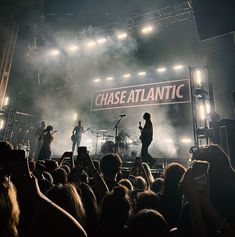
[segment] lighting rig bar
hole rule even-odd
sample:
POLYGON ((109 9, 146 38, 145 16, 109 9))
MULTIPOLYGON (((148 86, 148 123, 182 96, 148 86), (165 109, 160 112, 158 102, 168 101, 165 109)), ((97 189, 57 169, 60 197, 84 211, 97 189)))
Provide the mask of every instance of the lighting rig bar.
POLYGON ((128 19, 127 24, 129 29, 135 28, 139 26, 147 23, 156 22, 160 22, 167 26, 174 23, 183 21, 192 20, 193 18, 193 11, 190 0, 179 4, 170 6, 156 10, 151 11, 144 14, 137 15, 132 17, 128 19))
POLYGON ((157 22, 161 23, 163 26, 167 27, 172 24, 179 22, 186 21, 194 21, 194 15, 191 1, 187 1, 182 3, 158 9, 142 14, 137 14, 127 19, 127 21, 122 24, 115 22, 105 25, 99 26, 107 33, 113 30, 113 28, 120 28, 120 25, 127 28, 128 30, 132 31, 136 28, 145 24, 147 24, 157 22))

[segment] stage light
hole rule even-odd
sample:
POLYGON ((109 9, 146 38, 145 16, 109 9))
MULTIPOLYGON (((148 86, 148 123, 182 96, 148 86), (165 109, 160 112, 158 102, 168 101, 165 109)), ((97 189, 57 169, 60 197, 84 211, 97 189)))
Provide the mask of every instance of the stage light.
POLYGON ((171 139, 164 139, 164 142, 169 143, 173 143, 173 140, 171 139))
POLYGON ((107 77, 106 80, 113 80, 115 78, 111 77, 107 77))
POLYGON ((146 74, 146 72, 142 71, 137 74, 140 76, 145 76, 146 74))
POLYGON ((181 143, 188 144, 192 143, 192 140, 189 138, 184 137, 182 138, 181 139, 181 143))
POLYGON ((57 49, 52 49, 49 51, 49 55, 55 57, 59 55, 60 53, 61 52, 57 49))
POLYGON ((6 96, 4 99, 4 106, 7 106, 9 103, 9 97, 6 96))
POLYGON ((132 144, 133 142, 133 140, 129 138, 126 139, 127 144, 132 144))
POLYGON ((210 114, 211 110, 210 102, 208 101, 206 101, 205 106, 207 115, 208 114, 210 114))
POLYGON ((69 52, 75 52, 80 48, 76 45, 72 45, 67 48, 69 52))
POLYGON ((92 47, 96 46, 96 42, 92 41, 91 41, 87 43, 87 46, 91 48, 92 47))
POLYGON ((4 128, 5 122, 2 118, 0 121, 0 130, 2 130, 4 128))
POLYGON ((99 38, 98 40, 97 38, 97 43, 100 44, 102 44, 106 42, 107 40, 104 38, 99 38))
POLYGON ((99 78, 97 78, 93 80, 95 81, 93 82, 97 83, 101 81, 99 78))
POLYGON ((130 78, 132 76, 129 74, 125 74, 124 73, 123 78, 130 78))
POLYGON ((78 118, 78 114, 76 113, 74 113, 74 120, 75 122, 78 118))
POLYGON ((141 29, 141 33, 145 35, 153 32, 153 26, 151 25, 147 25, 149 26, 146 26, 141 29))
POLYGON ((120 40, 123 40, 127 38, 127 33, 123 32, 121 32, 117 34, 117 38, 120 40))
POLYGON ((204 121, 206 117, 205 110, 205 109, 204 105, 200 105, 199 109, 200 117, 201 120, 204 121))
POLYGON ((196 83, 200 85, 201 85, 202 79, 202 71, 198 70, 195 71, 195 75, 196 83))
POLYGON ((166 70, 166 68, 162 67, 163 68, 159 68, 158 67, 157 72, 162 73, 164 73, 166 70))
POLYGON ((174 66, 173 67, 174 70, 179 70, 183 69, 183 65, 176 65, 174 66))

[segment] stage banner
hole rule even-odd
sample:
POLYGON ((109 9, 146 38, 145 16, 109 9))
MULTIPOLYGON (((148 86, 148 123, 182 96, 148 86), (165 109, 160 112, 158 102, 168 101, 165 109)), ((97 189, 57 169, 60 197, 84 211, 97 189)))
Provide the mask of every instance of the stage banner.
POLYGON ((183 79, 179 80, 162 82, 136 85, 132 86, 100 90, 93 91, 92 95, 91 108, 92 111, 112 109, 118 108, 131 107, 145 106, 156 105, 170 104, 181 103, 187 103, 191 101, 190 90, 190 84, 188 79, 183 79))

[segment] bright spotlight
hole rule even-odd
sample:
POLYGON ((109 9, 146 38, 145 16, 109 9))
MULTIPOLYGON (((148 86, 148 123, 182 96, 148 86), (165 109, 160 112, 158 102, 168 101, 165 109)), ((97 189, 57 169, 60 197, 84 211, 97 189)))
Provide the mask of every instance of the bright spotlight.
POLYGON ((95 81, 93 82, 97 83, 101 81, 100 78, 97 78, 93 80, 95 81))
POLYGON ((192 143, 192 140, 189 138, 184 137, 182 138, 181 139, 181 143, 188 144, 192 143))
POLYGON ((210 114, 211 110, 210 102, 208 101, 206 101, 205 105, 206 109, 206 113, 209 114, 210 114))
POLYGON ((142 71, 137 74, 140 76, 145 76, 146 74, 146 72, 142 71))
POLYGON ((123 32, 122 33, 118 33, 117 37, 119 40, 123 40, 127 38, 127 33, 123 32))
POLYGON ((7 106, 9 103, 9 97, 5 97, 4 100, 4 106, 7 106))
POLYGON ((206 117, 205 110, 205 109, 204 105, 200 105, 199 109, 200 115, 200 119, 204 121, 206 117))
POLYGON ((80 48, 76 45, 72 45, 68 47, 68 51, 73 52, 75 52, 80 48))
POLYGON ((151 25, 150 25, 143 27, 141 30, 142 34, 148 34, 153 32, 153 26, 151 25))
POLYGON ((76 121, 78 117, 78 114, 76 113, 74 113, 74 121, 76 121))
POLYGON ((173 140, 171 139, 164 139, 164 142, 169 143, 173 143, 173 140))
POLYGON ((202 71, 198 70, 195 71, 195 75, 196 83, 200 85, 201 85, 202 79, 202 71))
POLYGON ((115 78, 111 77, 107 77, 106 80, 113 80, 115 78))
POLYGON ((49 51, 49 55, 52 56, 58 56, 60 53, 61 52, 57 49, 52 49, 49 51))
POLYGON ((99 38, 98 40, 97 38, 97 43, 100 44, 102 44, 106 42, 107 40, 104 38, 99 38))
POLYGON ((158 67, 157 72, 162 73, 164 73, 166 70, 166 68, 162 67, 163 68, 159 68, 158 67))
POLYGON ((92 41, 91 41, 87 43, 87 46, 91 48, 92 47, 96 46, 96 42, 92 41))
POLYGON ((176 65, 172 68, 175 70, 179 70, 183 68, 183 65, 176 65))
POLYGON ((2 118, 0 121, 0 130, 2 130, 4 128, 5 122, 2 118))
POLYGON ((132 76, 129 74, 125 74, 124 73, 123 78, 130 78, 132 76))

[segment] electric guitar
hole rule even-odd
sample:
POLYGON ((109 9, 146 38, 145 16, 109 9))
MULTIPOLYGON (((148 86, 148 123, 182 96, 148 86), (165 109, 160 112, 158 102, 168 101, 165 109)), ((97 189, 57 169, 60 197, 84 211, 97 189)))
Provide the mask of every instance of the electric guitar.
MULTIPOLYGON (((48 131, 44 130, 43 130, 40 135, 38 139, 38 140, 42 140, 45 135, 45 133, 48 131)), ((52 132, 50 133, 53 135, 59 131, 55 130, 52 132)))
MULTIPOLYGON (((72 142, 78 141, 77 140, 78 135, 76 134, 72 134, 71 138, 72 142)), ((81 133, 84 133, 92 128, 88 128, 81 133)))

